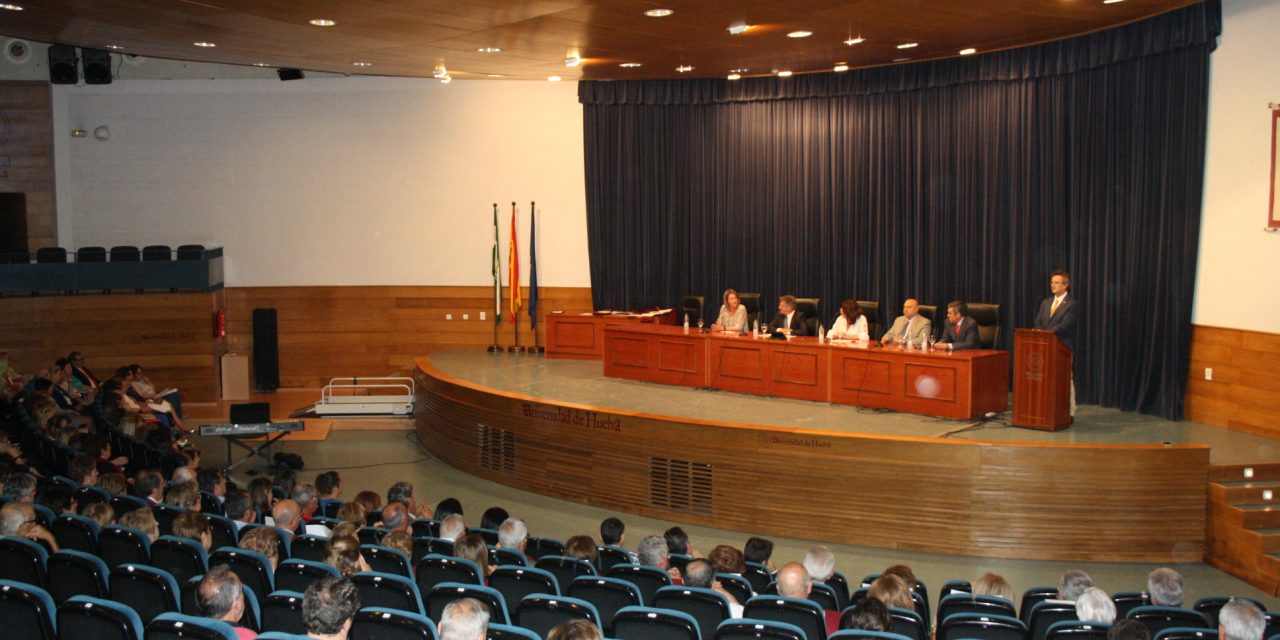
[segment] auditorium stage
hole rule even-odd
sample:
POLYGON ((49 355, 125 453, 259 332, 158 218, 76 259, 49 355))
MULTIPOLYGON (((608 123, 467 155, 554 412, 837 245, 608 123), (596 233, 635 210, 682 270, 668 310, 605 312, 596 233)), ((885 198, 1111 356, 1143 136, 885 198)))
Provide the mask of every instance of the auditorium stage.
POLYGON ((1050 433, 813 403, 603 378, 601 362, 552 360, 531 356, 448 350, 416 360, 415 426, 419 440, 433 456, 469 474, 547 496, 672 521, 894 549, 1002 558, 1161 562, 1200 560, 1204 551, 1211 452, 1225 461, 1275 459, 1273 442, 1198 425, 1170 423, 1086 406, 1071 429, 1050 433))
POLYGON ((696 420, 725 421, 764 426, 787 427, 847 433, 979 441, 1063 444, 1200 444, 1209 446, 1211 464, 1249 463, 1280 459, 1280 441, 1187 421, 1173 422, 1150 416, 1087 405, 1080 406, 1073 424, 1063 431, 1049 432, 1011 427, 1007 412, 990 421, 954 420, 839 405, 640 382, 603 377, 601 361, 553 359, 513 354, 492 355, 478 350, 449 350, 432 353, 430 360, 438 370, 454 378, 499 391, 630 412, 666 415, 696 420))

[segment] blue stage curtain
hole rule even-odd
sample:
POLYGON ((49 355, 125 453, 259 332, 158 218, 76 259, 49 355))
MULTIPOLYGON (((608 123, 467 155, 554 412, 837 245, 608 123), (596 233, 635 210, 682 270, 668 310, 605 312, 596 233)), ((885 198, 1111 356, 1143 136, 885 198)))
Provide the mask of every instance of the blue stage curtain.
POLYGON ((624 309, 676 305, 684 294, 707 295, 707 322, 713 320, 724 287, 761 293, 765 319, 782 293, 821 298, 821 322, 830 327, 844 298, 880 301, 884 321, 891 321, 908 295, 940 306, 953 299, 1002 304, 1002 348, 1011 348, 1014 327, 1030 326, 1053 269, 1067 268, 1083 314, 1077 334, 1076 379, 1080 401, 1180 419, 1188 364, 1204 167, 1210 56, 1221 28, 1220 4, 1213 0, 1105 32, 1006 52, 852 72, 752 79, 583 82, 587 211, 593 299, 597 308, 624 309))

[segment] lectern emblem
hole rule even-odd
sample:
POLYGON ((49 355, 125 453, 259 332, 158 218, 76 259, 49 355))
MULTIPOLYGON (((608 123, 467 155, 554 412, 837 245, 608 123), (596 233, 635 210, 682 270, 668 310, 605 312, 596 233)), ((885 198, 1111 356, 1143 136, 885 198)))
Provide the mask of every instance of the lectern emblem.
POLYGON ((1043 379, 1043 371, 1044 363, 1042 354, 1035 352, 1027 354, 1025 373, 1025 379, 1038 381, 1043 379))

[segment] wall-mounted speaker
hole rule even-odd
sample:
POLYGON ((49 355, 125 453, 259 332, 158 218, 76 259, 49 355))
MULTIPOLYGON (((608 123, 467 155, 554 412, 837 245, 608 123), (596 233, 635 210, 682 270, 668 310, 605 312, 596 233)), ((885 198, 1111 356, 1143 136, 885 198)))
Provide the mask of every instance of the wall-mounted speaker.
POLYGON ((302 70, 293 68, 281 68, 276 70, 281 81, 305 79, 305 76, 302 70))
POLYGON ((83 76, 86 84, 111 84, 112 78, 111 57, 107 51, 93 49, 81 48, 81 62, 83 70, 83 76))
POLYGON ((48 50, 50 82, 54 84, 76 84, 79 79, 76 51, 74 47, 62 45, 51 45, 48 50))
POLYGON ((278 389, 280 382, 278 341, 277 332, 277 310, 273 308, 259 308, 252 311, 253 357, 253 365, 256 391, 268 393, 274 392, 278 389))
POLYGON ((6 42, 4 50, 6 59, 13 64, 26 64, 32 57, 31 46, 28 42, 18 39, 11 39, 6 42))

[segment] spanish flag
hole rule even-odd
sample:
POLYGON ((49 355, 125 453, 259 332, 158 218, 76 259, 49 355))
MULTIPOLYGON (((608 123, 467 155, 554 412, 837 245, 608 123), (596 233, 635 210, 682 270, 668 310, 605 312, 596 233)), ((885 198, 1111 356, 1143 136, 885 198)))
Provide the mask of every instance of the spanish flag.
POLYGON ((520 285, 517 231, 516 203, 512 201, 512 209, 510 229, 509 264, 509 303, 510 319, 512 324, 517 323, 517 316, 523 305, 520 285))

